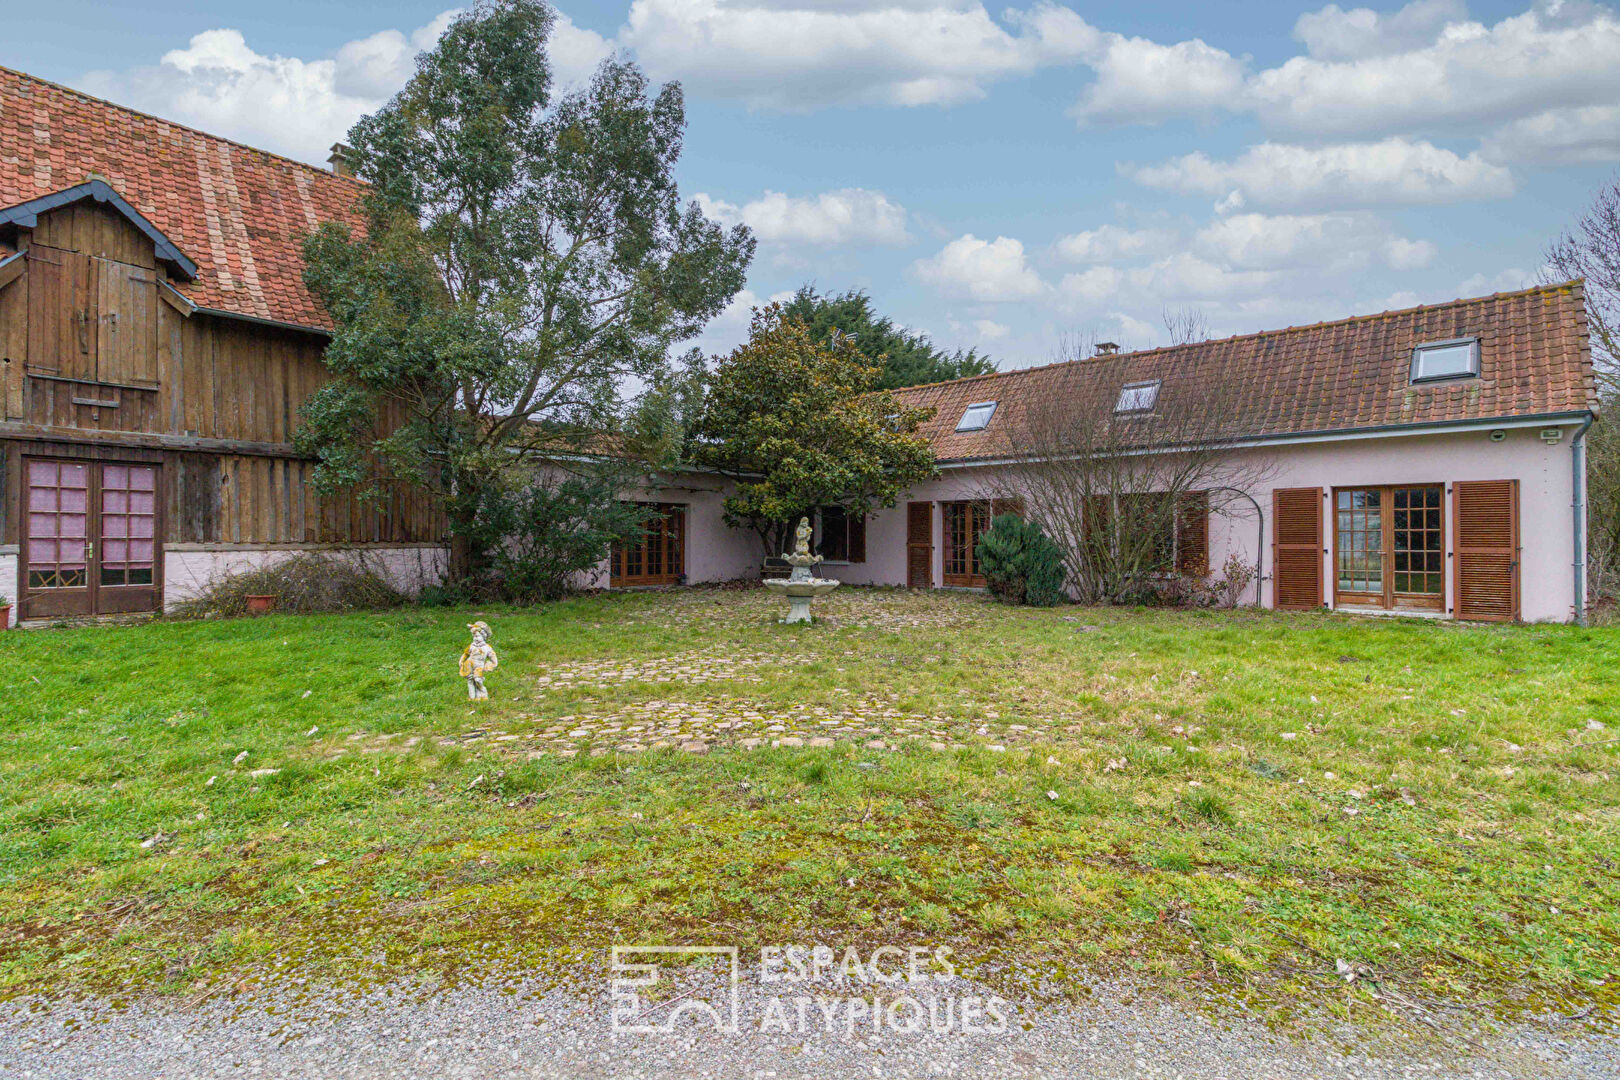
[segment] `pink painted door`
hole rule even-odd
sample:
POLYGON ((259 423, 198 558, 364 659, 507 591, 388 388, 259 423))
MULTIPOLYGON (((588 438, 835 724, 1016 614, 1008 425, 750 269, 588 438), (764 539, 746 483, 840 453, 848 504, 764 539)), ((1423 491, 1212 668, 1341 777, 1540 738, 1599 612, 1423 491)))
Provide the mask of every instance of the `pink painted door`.
POLYGON ((35 619, 156 610, 160 605, 158 467, 47 459, 27 459, 24 463, 25 536, 20 558, 20 618, 35 619))

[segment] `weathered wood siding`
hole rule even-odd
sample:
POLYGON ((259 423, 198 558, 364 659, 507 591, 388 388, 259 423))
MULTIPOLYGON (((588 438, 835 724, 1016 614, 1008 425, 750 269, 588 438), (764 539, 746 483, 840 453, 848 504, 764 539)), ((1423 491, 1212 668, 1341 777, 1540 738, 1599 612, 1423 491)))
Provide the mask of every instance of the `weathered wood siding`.
MULTIPOLYGON (((444 539, 443 516, 422 493, 401 487, 379 503, 350 496, 318 498, 312 484, 314 462, 299 457, 292 448, 301 408, 327 376, 321 361, 325 335, 194 312, 163 296, 165 271, 158 267, 151 243, 120 216, 98 206, 82 203, 41 215, 37 229, 18 238, 27 251, 27 271, 0 291, 0 455, 0 485, 16 493, 23 455, 48 454, 162 461, 167 514, 165 542, 198 544, 431 543, 444 539)), ((14 496, 0 499, 0 543, 17 543, 14 496)))

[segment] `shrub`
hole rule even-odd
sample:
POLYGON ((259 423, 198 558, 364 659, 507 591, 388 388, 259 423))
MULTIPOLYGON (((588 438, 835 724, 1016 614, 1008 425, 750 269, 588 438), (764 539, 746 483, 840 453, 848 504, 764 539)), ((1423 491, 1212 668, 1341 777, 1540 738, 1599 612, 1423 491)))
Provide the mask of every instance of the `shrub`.
POLYGON ((977 543, 977 557, 984 570, 987 586, 992 595, 1004 602, 1037 606, 1053 606, 1063 601, 1066 577, 1061 550, 1044 532, 1039 525, 1012 514, 1003 514, 995 518, 977 543))
POLYGON ((343 557, 322 553, 302 553, 260 568, 230 574, 211 582, 201 594, 176 605, 173 613, 183 618, 237 617, 247 613, 249 596, 267 595, 276 597, 276 611, 300 614, 329 613, 390 608, 403 604, 405 597, 364 564, 364 556, 343 557))
POLYGON ((647 510, 617 497, 627 482, 619 470, 605 469, 539 476, 520 484, 487 490, 477 514, 477 546, 488 553, 488 564, 469 581, 457 583, 467 595, 529 604, 557 599, 569 592, 576 574, 594 568, 607 559, 615 543, 640 538, 647 510))

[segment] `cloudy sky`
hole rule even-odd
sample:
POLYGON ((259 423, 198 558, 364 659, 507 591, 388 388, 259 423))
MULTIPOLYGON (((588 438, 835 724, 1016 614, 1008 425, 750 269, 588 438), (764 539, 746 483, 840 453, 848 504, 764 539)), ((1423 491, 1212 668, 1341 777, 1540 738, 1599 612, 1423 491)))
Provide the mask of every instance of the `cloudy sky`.
MULTIPOLYGON (((1620 163, 1620 12, 1585 0, 1415 0, 1403 7, 1306 6, 1226 0, 982 4, 972 0, 563 0, 552 55, 563 79, 579 79, 614 49, 687 89, 689 126, 682 189, 723 220, 748 222, 762 241, 747 291, 704 337, 711 349, 734 344, 746 325, 747 306, 811 281, 826 289, 867 288, 881 309, 949 346, 979 346, 1009 367, 1048 361, 1061 339, 1096 335, 1140 348, 1164 340, 1163 310, 1198 307, 1218 334, 1249 331, 1518 287, 1537 278, 1546 241, 1574 217, 1620 163)), ((258 3, 56 0, 8 13, 1 63, 310 162, 403 83, 415 51, 431 44, 450 16, 439 1, 372 5, 311 0, 258 3)))

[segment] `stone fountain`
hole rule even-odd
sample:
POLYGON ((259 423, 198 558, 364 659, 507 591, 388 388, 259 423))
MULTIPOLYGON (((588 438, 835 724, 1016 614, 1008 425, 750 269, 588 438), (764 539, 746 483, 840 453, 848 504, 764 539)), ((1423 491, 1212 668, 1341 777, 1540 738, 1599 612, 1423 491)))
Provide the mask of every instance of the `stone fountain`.
POLYGON ((782 556, 793 568, 787 579, 768 579, 764 581, 765 586, 785 596, 789 602, 788 616, 780 621, 785 624, 812 622, 811 602, 815 597, 826 594, 841 585, 840 581, 814 577, 810 569, 822 560, 822 556, 810 553, 809 546, 812 532, 808 517, 802 517, 795 533, 795 545, 793 553, 782 556))

